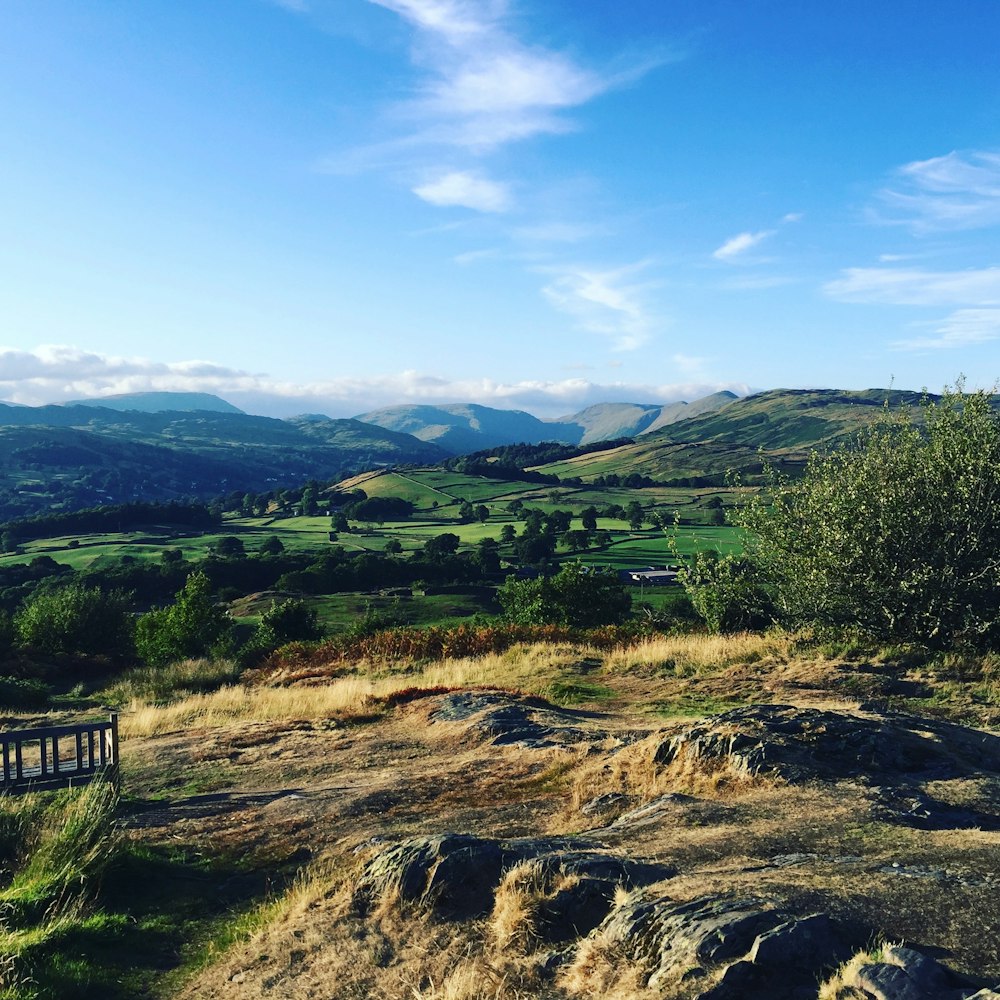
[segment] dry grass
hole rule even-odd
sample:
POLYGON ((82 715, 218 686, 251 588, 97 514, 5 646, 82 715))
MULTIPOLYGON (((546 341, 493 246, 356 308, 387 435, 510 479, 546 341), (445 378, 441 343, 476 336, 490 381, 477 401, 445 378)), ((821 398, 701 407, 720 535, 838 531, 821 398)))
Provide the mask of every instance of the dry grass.
POLYGON ((524 954, 534 949, 540 941, 538 918, 541 904, 564 890, 570 889, 579 882, 579 876, 547 872, 544 865, 537 861, 525 861, 513 867, 506 873, 497 890, 491 920, 491 931, 498 950, 524 954))
MULTIPOLYGON (((569 803, 570 814, 576 815, 582 805, 605 793, 622 793, 644 803, 671 791, 722 801, 737 799, 751 792, 773 789, 783 784, 775 778, 750 776, 733 768, 729 758, 697 758, 685 753, 683 747, 675 759, 665 766, 656 763, 654 754, 666 735, 661 731, 622 749, 612 756, 583 763, 574 776, 569 803)), ((603 818, 611 818, 613 813, 603 818)))
POLYGON ((887 961, 886 952, 892 945, 884 942, 862 951, 858 952, 838 968, 834 974, 820 985, 817 1000, 854 1000, 869 996, 857 986, 857 973, 864 966, 887 961))
POLYGON ((634 644, 619 647, 606 657, 606 669, 610 672, 637 672, 690 676, 735 664, 747 664, 765 661, 785 662, 791 654, 793 640, 785 634, 740 633, 731 635, 715 635, 701 634, 653 637, 634 644))
POLYGON ((559 977, 559 985, 570 997, 597 998, 604 1000, 635 1000, 639 997, 650 996, 645 984, 648 973, 630 956, 623 954, 620 948, 609 944, 598 935, 585 938, 578 948, 573 961, 559 977))
POLYGON ((398 668, 392 672, 371 672, 336 678, 321 684, 275 687, 226 686, 212 692, 186 696, 166 706, 143 699, 133 699, 122 719, 122 734, 129 737, 160 735, 193 727, 223 726, 235 723, 322 719, 341 716, 370 714, 379 710, 381 700, 409 688, 505 687, 540 693, 569 665, 594 652, 585 646, 535 644, 481 657, 446 660, 416 669, 398 668))

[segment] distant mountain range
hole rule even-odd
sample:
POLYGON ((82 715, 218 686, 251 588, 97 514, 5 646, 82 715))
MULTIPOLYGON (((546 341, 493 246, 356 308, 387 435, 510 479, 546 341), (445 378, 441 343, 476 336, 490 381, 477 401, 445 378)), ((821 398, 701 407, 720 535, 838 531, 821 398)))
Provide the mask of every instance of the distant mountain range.
POLYGON ((122 411, 160 412, 167 411, 193 411, 200 410, 231 413, 244 413, 244 411, 216 395, 208 393, 160 392, 151 391, 114 395, 70 401, 65 406, 79 406, 102 407, 122 411))
POLYGON ((790 472, 803 465, 810 450, 840 445, 882 414, 886 405, 893 409, 903 406, 917 407, 924 394, 897 390, 874 389, 859 391, 827 390, 773 390, 738 399, 721 408, 684 419, 641 436, 632 443, 540 467, 542 472, 591 480, 599 476, 639 474, 660 482, 691 485, 723 484, 728 473, 739 472, 751 483, 760 474, 763 461, 790 472))
POLYGON ((0 521, 46 509, 76 509, 102 502, 215 496, 232 491, 259 492, 299 484, 312 478, 327 482, 363 470, 391 464, 432 464, 448 456, 444 450, 410 436, 349 419, 278 419, 225 410, 167 410, 154 412, 89 405, 26 407, 0 404, 0 521))
POLYGON ((417 405, 398 405, 361 414, 356 419, 401 433, 407 433, 457 454, 509 444, 554 441, 575 445, 584 445, 604 440, 648 434, 678 421, 723 408, 739 398, 731 392, 719 392, 691 402, 678 402, 666 405, 619 403, 596 404, 569 416, 546 421, 520 410, 504 410, 473 404, 417 405))
POLYGON ((313 413, 283 420, 247 414, 208 394, 146 393, 80 403, 34 407, 0 404, 0 520, 49 509, 76 509, 96 503, 265 491, 300 484, 310 478, 329 482, 355 473, 390 465, 434 465, 452 456, 507 444, 558 441, 575 445, 625 438, 625 444, 540 467, 560 477, 641 476, 676 485, 715 485, 734 470, 752 478, 760 473, 762 457, 789 470, 801 465, 811 448, 837 445, 889 407, 919 403, 918 393, 875 389, 858 392, 831 390, 774 390, 743 398, 722 392, 688 403, 663 405, 599 404, 558 420, 542 420, 522 411, 507 411, 477 405, 401 406, 366 413, 360 419, 333 419, 313 413))

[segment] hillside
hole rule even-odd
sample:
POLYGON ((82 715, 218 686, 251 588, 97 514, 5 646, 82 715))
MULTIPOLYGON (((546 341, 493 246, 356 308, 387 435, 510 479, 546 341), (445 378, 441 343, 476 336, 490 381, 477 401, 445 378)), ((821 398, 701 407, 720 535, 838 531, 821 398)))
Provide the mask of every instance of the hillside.
POLYGON ((137 392, 69 401, 66 405, 100 407, 118 410, 133 410, 145 412, 180 411, 192 411, 201 410, 232 413, 244 413, 241 409, 214 394, 197 392, 137 392))
POLYGON ((532 444, 553 441, 576 445, 644 434, 688 417, 714 411, 739 398, 729 392, 720 392, 688 403, 683 401, 669 404, 599 403, 573 414, 553 420, 542 420, 523 411, 498 409, 474 404, 393 406, 360 415, 357 419, 434 443, 454 454, 461 454, 507 444, 522 443, 532 444))
MULTIPOLYGON (((946 681, 938 664, 899 651, 848 653, 779 636, 659 636, 612 647, 596 636, 457 657, 296 658, 240 687, 205 691, 143 689, 143 674, 99 693, 114 703, 123 701, 121 834, 103 879, 63 890, 72 901, 89 890, 88 906, 44 913, 13 905, 4 929, 14 971, 31 970, 30 987, 10 992, 17 999, 101 995, 109 1000, 304 997, 401 1000, 724 1000, 995 999, 1000 970, 996 917, 997 850, 1000 845, 1000 745, 997 704, 977 696, 990 661, 963 661, 970 684, 946 681)), ((46 904, 54 891, 43 882, 36 893, 46 904)))
POLYGON ((682 420, 721 409, 739 398, 734 393, 723 391, 689 402, 681 401, 663 405, 619 403, 604 403, 594 405, 567 417, 560 418, 561 423, 578 425, 583 430, 578 445, 629 436, 645 435, 682 420))
POLYGON ((98 406, 0 407, 0 516, 3 520, 51 509, 72 509, 96 503, 141 499, 168 499, 181 496, 215 496, 228 491, 256 491, 300 484, 307 479, 333 480, 354 472, 389 464, 439 461, 446 454, 439 448, 411 437, 348 419, 275 419, 236 412, 118 411, 98 406))
POLYGON ((914 392, 875 389, 860 391, 832 390, 773 390, 734 400, 715 410, 678 420, 658 430, 649 429, 634 444, 539 467, 539 471, 564 478, 578 476, 588 480, 601 476, 615 475, 622 477, 637 473, 662 482, 683 484, 722 483, 728 471, 737 471, 753 480, 762 468, 761 450, 769 462, 785 470, 802 466, 810 449, 829 446, 845 441, 883 413, 887 401, 890 407, 917 406, 922 396, 914 392))

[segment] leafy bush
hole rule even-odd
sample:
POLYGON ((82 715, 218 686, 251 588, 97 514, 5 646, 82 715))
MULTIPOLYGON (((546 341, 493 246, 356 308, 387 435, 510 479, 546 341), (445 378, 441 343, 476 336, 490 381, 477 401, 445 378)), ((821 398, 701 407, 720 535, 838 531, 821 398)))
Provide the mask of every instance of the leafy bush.
POLYGON ((769 588, 779 617, 793 625, 853 627, 879 640, 920 642, 940 649, 956 644, 985 649, 1000 639, 1000 420, 988 393, 961 394, 962 384, 936 401, 924 400, 918 422, 908 410, 886 415, 851 446, 823 455, 813 453, 801 482, 775 481, 771 495, 757 497, 733 517, 747 532, 748 555, 761 582, 769 588))
POLYGON ((762 586, 752 564, 744 559, 728 556, 721 558, 713 551, 697 553, 691 563, 681 568, 679 576, 696 613, 705 623, 709 631, 717 634, 760 629, 773 623, 773 610, 770 597, 762 586))
POLYGON ((49 702, 50 691, 49 686, 38 680, 4 676, 0 676, 0 707, 17 710, 30 710, 46 708, 49 702))
POLYGON ((14 616, 14 630, 19 643, 51 653, 73 653, 102 654, 114 657, 130 656, 133 650, 133 629, 128 596, 120 591, 104 592, 97 588, 74 583, 56 590, 35 592, 14 616))
POLYGON ((135 644, 140 657, 152 666, 161 666, 173 661, 231 652, 233 624, 227 613, 211 599, 209 578, 203 573, 197 572, 190 575, 181 591, 177 593, 175 603, 165 608, 155 609, 140 617, 136 625, 135 644))
POLYGON ((586 568, 577 563, 566 564, 554 577, 520 581, 511 576, 498 590, 497 596, 506 616, 512 621, 525 625, 554 624, 580 628, 624 623, 631 609, 631 597, 614 573, 586 568))

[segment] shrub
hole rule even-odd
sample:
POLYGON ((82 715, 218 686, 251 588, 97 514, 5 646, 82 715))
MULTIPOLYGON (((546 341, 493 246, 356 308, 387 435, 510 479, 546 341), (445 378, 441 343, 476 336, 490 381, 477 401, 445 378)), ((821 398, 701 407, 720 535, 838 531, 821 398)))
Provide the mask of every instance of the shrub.
POLYGON ((231 652, 233 624, 227 613, 215 604, 210 595, 210 583, 205 573, 197 572, 190 575, 181 591, 177 593, 175 603, 165 608, 155 609, 140 617, 136 625, 135 644, 140 657, 152 666, 164 665, 172 661, 231 652))
POLYGON ((554 624, 580 628, 624 623, 631 611, 631 597, 614 573, 589 569, 577 563, 566 564, 554 577, 520 581, 511 576, 498 590, 497 596, 506 616, 511 620, 520 624, 554 624))
POLYGON ((749 502, 733 519, 747 531, 747 550, 758 579, 770 590, 778 616, 790 624, 855 628, 882 641, 917 641, 941 649, 957 643, 984 649, 1000 639, 1000 420, 988 393, 961 394, 962 384, 936 401, 924 400, 918 422, 908 410, 886 415, 849 446, 824 455, 813 453, 801 482, 773 480, 771 494, 749 502))
POLYGON ((125 657, 133 653, 133 626, 128 607, 129 596, 119 591, 107 592, 75 583, 56 590, 37 592, 28 599, 14 617, 15 635, 20 643, 51 653, 71 653, 102 654, 114 657, 125 657))

